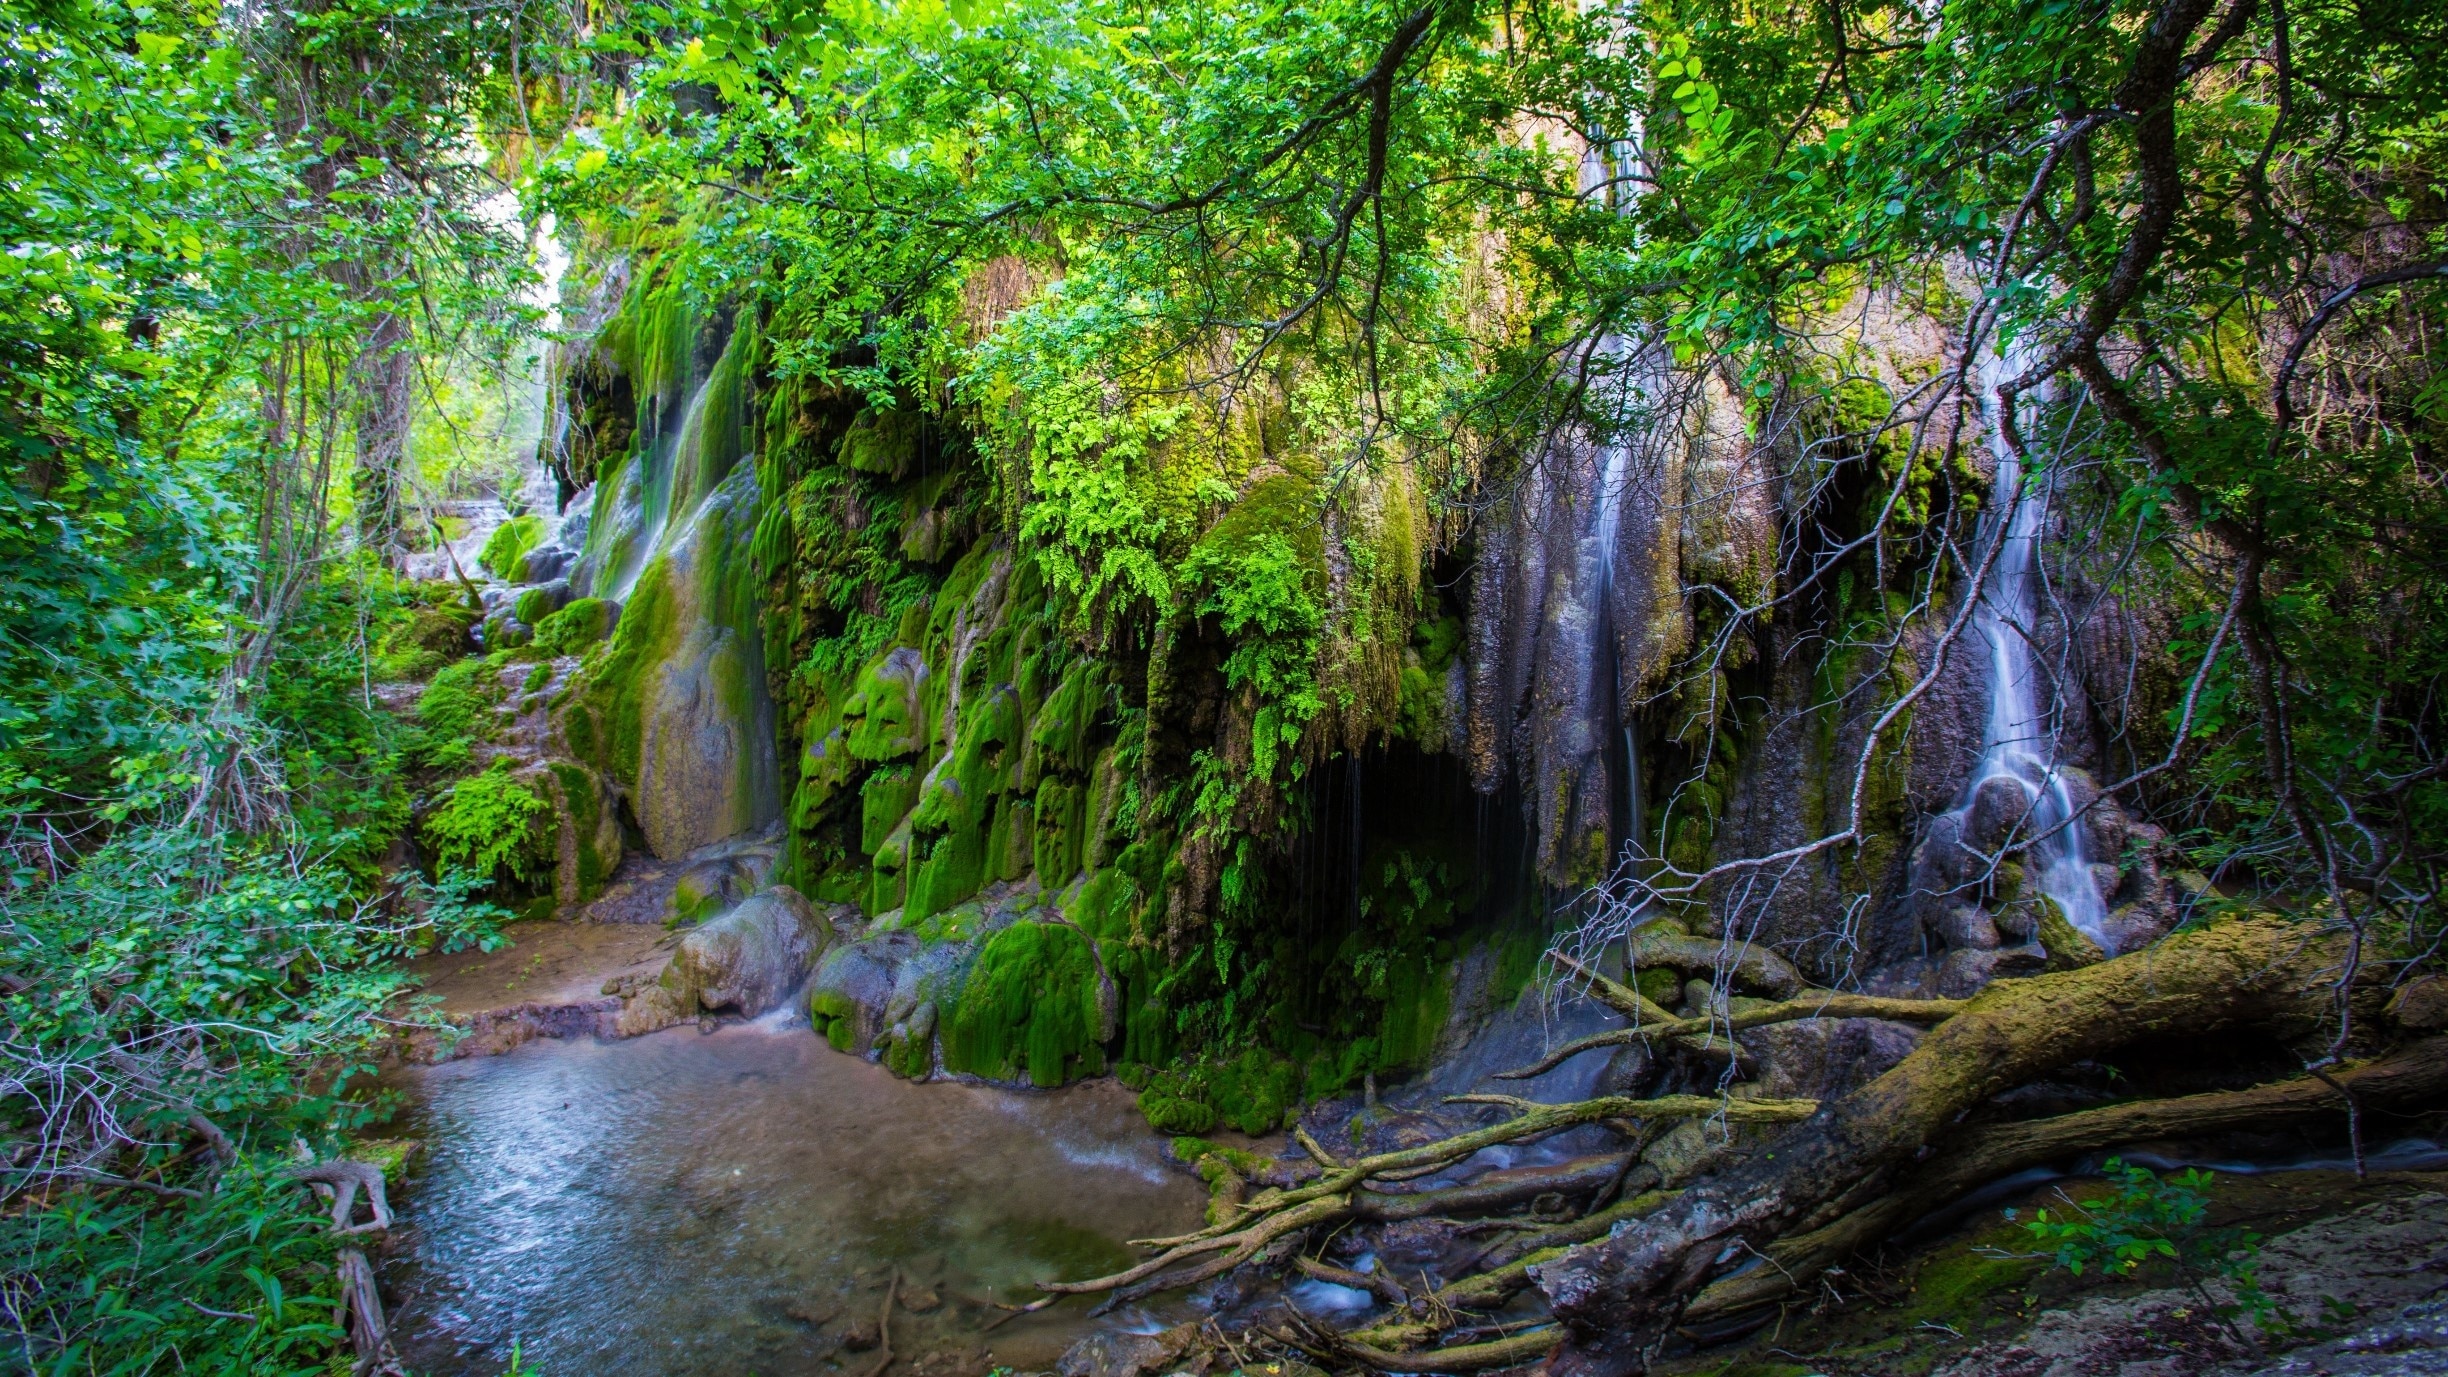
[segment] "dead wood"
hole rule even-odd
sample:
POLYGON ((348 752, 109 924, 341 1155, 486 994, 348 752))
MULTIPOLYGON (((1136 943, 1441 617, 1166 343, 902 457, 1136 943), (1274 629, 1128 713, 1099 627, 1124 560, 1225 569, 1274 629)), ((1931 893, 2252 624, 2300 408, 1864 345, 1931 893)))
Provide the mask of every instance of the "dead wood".
POLYGON ((1385 1304, 1407 1310, 1412 1298, 1392 1277, 1383 1272, 1363 1273, 1333 1266, 1302 1255, 1294 1259, 1296 1268, 1312 1278, 1375 1296, 1385 1304))
POLYGON ((1573 1057, 1589 1051, 1640 1042, 1746 1030, 1758 1027, 1817 1018, 1870 1018, 1934 1025, 1957 1013, 1964 1000, 1894 998, 1849 994, 1827 990, 1808 990, 1792 999, 1772 1005, 1736 1011, 1723 1016, 1669 1017, 1665 1022, 1601 1032, 1561 1045, 1533 1065, 1496 1074, 1498 1079, 1527 1079, 1541 1075, 1573 1057))
POLYGON ((1537 1359, 1554 1345, 1557 1333, 1548 1328, 1492 1340, 1418 1352, 1391 1352, 1322 1331, 1313 1331, 1306 1339, 1280 1334, 1277 1338, 1323 1357, 1346 1360, 1383 1372, 1465 1373, 1515 1367, 1537 1359))
POLYGON ((1408 1196, 1364 1191, 1365 1181, 1460 1161, 1487 1147, 1535 1139, 1587 1123, 1721 1116, 1737 1122, 1793 1123, 1811 1115, 1816 1102, 1799 1100, 1748 1100, 1678 1095, 1651 1099, 1611 1096, 1557 1105, 1542 1105, 1506 1096, 1462 1096, 1455 1101, 1496 1104, 1521 1111, 1511 1120, 1428 1144, 1365 1157, 1324 1172, 1318 1179, 1291 1189, 1270 1188, 1220 1210, 1223 1217, 1199 1232, 1175 1237, 1134 1241, 1135 1246, 1160 1250, 1157 1255, 1123 1272, 1078 1282, 1040 1281, 1040 1290, 1062 1294, 1114 1293, 1118 1302, 1202 1282, 1249 1261, 1270 1244, 1300 1229, 1354 1217, 1366 1196, 1401 1204, 1370 1207, 1420 1211, 1387 1217, 1417 1217, 1440 1212, 1435 1191, 1408 1196))
POLYGON ((1620 1153, 1580 1158, 1553 1166, 1493 1172, 1467 1184, 1435 1190, 1399 1193, 1361 1190, 1352 1198, 1355 1218, 1381 1222, 1444 1215, 1487 1213, 1530 1202, 1549 1194, 1582 1198, 1613 1187, 1633 1165, 1632 1154, 1620 1153))
POLYGON ((340 1317, 358 1356, 352 1366, 353 1377, 401 1377, 406 1372, 389 1338, 386 1318, 373 1270, 362 1250, 345 1247, 337 1252, 336 1265, 341 1286, 340 1317))
POLYGON ((370 1164, 343 1160, 337 1160, 292 1168, 286 1173, 292 1180, 327 1186, 333 1190, 332 1226, 335 1232, 346 1234, 384 1231, 390 1227, 393 1218, 388 1208, 385 1182, 381 1169, 370 1164), (373 1217, 367 1224, 352 1226, 350 1222, 356 1195, 361 1188, 365 1191, 373 1217))
POLYGON ((2328 1013, 2339 956, 2334 943, 2306 925, 2263 915, 2179 933, 2145 950, 2083 969, 1993 984, 1936 1028, 1898 1066, 1776 1138, 1770 1147, 1692 1185, 1672 1203, 1622 1234, 1578 1247, 1531 1270, 1566 1330, 1548 1365, 1553 1377, 1618 1377, 1643 1371, 1688 1301, 1736 1260, 1771 1246, 1780 1235, 1866 1178, 1915 1161, 1965 1114, 1992 1096, 2055 1068, 2157 1033, 2198 1034, 2252 1022, 2306 1031, 2328 1013))
POLYGON ((901 1274, 897 1266, 892 1270, 887 1291, 878 1318, 879 1355, 862 1377, 878 1377, 892 1365, 895 1359, 890 1332, 892 1315, 898 1296, 898 1290, 901 1274))
POLYGON ((1504 1253, 1508 1259, 1436 1289, 1423 1298, 1425 1315, 1392 1317, 1345 1335, 1354 1343, 1387 1351, 1416 1350, 1451 1328, 1453 1315, 1498 1309, 1530 1285, 1529 1266, 1560 1255, 1566 1247, 1603 1236, 1618 1223, 1645 1217, 1673 1198, 1673 1192, 1647 1191, 1575 1220, 1505 1244, 1480 1258, 1483 1263, 1504 1253))

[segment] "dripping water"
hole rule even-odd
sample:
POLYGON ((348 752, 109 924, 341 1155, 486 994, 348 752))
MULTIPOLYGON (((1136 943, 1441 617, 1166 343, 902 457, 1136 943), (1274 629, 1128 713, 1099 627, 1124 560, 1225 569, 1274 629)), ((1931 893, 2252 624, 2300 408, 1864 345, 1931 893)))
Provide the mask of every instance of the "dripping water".
MULTIPOLYGON (((2024 475, 1999 423, 1991 426, 1991 443, 1996 465, 1995 507, 2010 514, 1992 538, 2000 542, 1972 621, 1988 652, 1989 690, 1981 756, 1964 793, 1964 807, 1991 779, 2012 779, 2030 805, 2020 831, 2031 838, 2026 869, 2044 895, 2055 901, 2073 925, 2106 947, 2106 909, 2090 870, 2082 824, 2056 757, 2053 715, 2041 709, 2031 646, 2041 577, 2040 544, 2046 520, 2050 482, 2047 475, 2024 492, 2024 475)), ((2010 349, 1994 358, 1986 370, 1985 389, 1994 401, 1996 384, 2022 367, 2017 351, 2010 349)))

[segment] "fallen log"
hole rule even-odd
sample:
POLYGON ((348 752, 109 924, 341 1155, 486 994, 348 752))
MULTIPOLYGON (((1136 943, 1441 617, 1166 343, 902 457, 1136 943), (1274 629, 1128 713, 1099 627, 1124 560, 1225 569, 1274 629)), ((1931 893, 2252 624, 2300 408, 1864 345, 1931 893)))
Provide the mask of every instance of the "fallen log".
POLYGON ((1898 1066, 1777 1137, 1766 1149, 1696 1182, 1672 1203, 1621 1234, 1583 1245, 1530 1270, 1565 1329, 1546 1366, 1552 1377, 1622 1377, 1643 1372, 1688 1302, 1733 1263, 1774 1244, 1781 1234, 1869 1178, 1917 1160, 1965 1114, 1989 1098, 2048 1071, 2154 1034, 2198 1034, 2254 1022, 2306 1033, 2331 1013, 2340 955, 2336 942, 2308 924, 2259 915, 2179 933, 2146 950, 2078 970, 1995 983, 1938 1026, 1898 1066))
MULTIPOLYGON (((1683 1313, 1686 1320, 1718 1319, 1786 1297, 1856 1250, 1883 1240, 1910 1223, 1989 1182, 2081 1153, 2148 1139, 2189 1137, 2247 1128, 2260 1129, 2346 1112, 2336 1088, 2307 1075, 2250 1089, 2126 1103, 2028 1122, 1984 1126, 1950 1138, 1910 1186, 1852 1211, 1825 1227, 1780 1241, 1765 1250, 1769 1264, 1710 1285, 1683 1313)), ((2448 1038, 2432 1038, 2363 1064, 2335 1069, 2331 1076, 2367 1108, 2436 1105, 2448 1099, 2448 1038)))

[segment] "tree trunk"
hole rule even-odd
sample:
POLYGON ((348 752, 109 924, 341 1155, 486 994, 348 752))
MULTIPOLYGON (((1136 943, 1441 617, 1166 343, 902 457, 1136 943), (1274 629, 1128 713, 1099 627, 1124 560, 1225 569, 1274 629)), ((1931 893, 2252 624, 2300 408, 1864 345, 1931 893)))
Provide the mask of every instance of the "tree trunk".
POLYGON ((386 567, 396 571, 402 567, 406 551, 401 528, 401 493, 408 459, 415 361, 412 334, 405 319, 387 310, 374 318, 355 365, 357 470, 354 485, 359 535, 364 547, 377 553, 386 567))

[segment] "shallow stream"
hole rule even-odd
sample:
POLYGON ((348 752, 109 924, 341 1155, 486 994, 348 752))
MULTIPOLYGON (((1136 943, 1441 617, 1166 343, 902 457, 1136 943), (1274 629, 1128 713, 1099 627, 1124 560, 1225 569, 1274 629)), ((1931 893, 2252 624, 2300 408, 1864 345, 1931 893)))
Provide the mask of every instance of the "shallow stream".
POLYGON ((401 1073, 416 1105, 403 1128, 424 1143, 385 1276, 408 1365, 422 1374, 499 1374, 517 1341, 528 1367, 551 1377, 633 1374, 863 1374, 880 1354, 845 1348, 873 1330, 896 1271, 903 1300, 891 1316, 892 1349, 921 1372, 980 1372, 990 1362, 1043 1370, 1088 1326, 1086 1300, 1015 1318, 992 1304, 1034 1300, 1036 1279, 1093 1275, 1135 1261, 1123 1239, 1185 1231, 1199 1224, 1204 1190, 1173 1165, 1120 1086, 1101 1080, 1043 1094, 958 1083, 912 1084, 826 1046, 799 1016, 772 1015, 702 1033, 686 1027, 628 1041, 538 1041, 509 1053, 401 1073))

